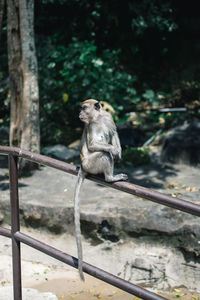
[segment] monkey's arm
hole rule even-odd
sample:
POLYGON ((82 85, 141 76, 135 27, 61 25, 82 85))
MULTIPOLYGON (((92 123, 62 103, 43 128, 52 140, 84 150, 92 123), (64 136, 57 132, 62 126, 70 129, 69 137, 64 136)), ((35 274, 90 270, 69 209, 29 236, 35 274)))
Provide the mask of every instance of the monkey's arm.
POLYGON ((104 136, 103 132, 99 131, 94 125, 93 127, 89 128, 87 134, 87 142, 88 150, 92 152, 103 151, 108 152, 112 152, 112 151, 114 147, 106 141, 105 137, 104 136))
POLYGON ((120 142, 119 137, 117 133, 117 130, 114 135, 112 137, 112 144, 118 151, 118 155, 117 159, 119 159, 120 161, 121 157, 121 151, 122 153, 120 142))
POLYGON ((93 127, 89 129, 87 136, 87 140, 88 150, 92 152, 96 152, 103 151, 110 153, 111 157, 112 157, 115 159, 119 159, 121 156, 121 147, 119 147, 120 143, 118 146, 119 141, 119 140, 116 139, 116 144, 117 142, 118 147, 117 148, 115 143, 113 146, 111 138, 110 143, 107 141, 103 131, 101 132, 98 127, 96 129, 94 125, 93 127))
POLYGON ((112 152, 113 146, 110 144, 109 144, 102 142, 98 142, 97 140, 90 137, 88 140, 88 150, 92 152, 104 151, 107 152, 112 152))

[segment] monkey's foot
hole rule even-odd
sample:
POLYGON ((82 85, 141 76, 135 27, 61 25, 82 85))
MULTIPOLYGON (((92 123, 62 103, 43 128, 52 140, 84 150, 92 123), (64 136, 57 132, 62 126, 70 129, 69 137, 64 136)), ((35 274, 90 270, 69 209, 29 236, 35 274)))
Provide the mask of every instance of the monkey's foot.
POLYGON ((120 178, 119 180, 127 181, 128 179, 128 175, 127 175, 123 173, 119 174, 116 176, 120 176, 121 180, 120 178))
POLYGON ((114 176, 105 176, 105 181, 109 182, 124 181, 128 180, 128 176, 125 174, 122 173, 114 176))

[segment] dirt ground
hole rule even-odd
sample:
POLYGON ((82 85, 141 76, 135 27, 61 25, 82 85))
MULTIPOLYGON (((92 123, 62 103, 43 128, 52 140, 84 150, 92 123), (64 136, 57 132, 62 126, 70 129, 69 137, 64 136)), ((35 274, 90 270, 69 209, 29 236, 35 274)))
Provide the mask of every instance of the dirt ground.
MULTIPOLYGON (((78 280, 67 280, 63 278, 55 279, 52 281, 47 281, 44 283, 33 286, 33 287, 42 292, 50 291, 56 294, 59 300, 67 300, 71 299, 82 300, 93 300, 97 299, 108 300, 121 300, 119 299, 127 300, 140 299, 121 290, 110 285, 93 278, 87 275, 85 283, 78 280)), ((190 292, 183 288, 174 288, 169 291, 164 293, 158 290, 157 294, 165 298, 170 300, 178 298, 184 300, 200 300, 200 294, 195 292, 190 292)))

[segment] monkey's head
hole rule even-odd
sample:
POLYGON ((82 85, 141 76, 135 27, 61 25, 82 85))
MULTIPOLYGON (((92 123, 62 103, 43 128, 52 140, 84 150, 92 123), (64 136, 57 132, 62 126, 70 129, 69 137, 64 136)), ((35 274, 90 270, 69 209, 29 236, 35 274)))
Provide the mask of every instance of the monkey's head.
POLYGON ((97 120, 99 114, 100 114, 102 107, 99 101, 93 99, 89 99, 82 102, 81 107, 81 111, 79 115, 80 120, 85 123, 88 124, 94 122, 94 120, 97 120))

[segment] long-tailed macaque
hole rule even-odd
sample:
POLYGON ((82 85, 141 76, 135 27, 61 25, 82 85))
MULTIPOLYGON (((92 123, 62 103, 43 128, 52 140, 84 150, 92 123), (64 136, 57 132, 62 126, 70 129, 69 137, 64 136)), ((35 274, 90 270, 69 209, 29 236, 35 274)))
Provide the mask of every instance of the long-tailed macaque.
POLYGON ((78 266, 80 277, 84 281, 84 277, 82 269, 82 249, 81 236, 80 221, 79 198, 79 194, 82 183, 87 173, 94 174, 99 174, 104 173, 105 181, 109 182, 113 182, 121 180, 127 180, 128 178, 126 174, 113 175, 114 167, 114 161, 121 159, 121 148, 115 124, 110 113, 103 110, 99 101, 92 99, 84 101, 81 105, 82 109, 79 115, 80 120, 86 124, 82 135, 80 152, 81 164, 75 189, 74 202, 75 233, 76 237, 78 257, 78 266))

